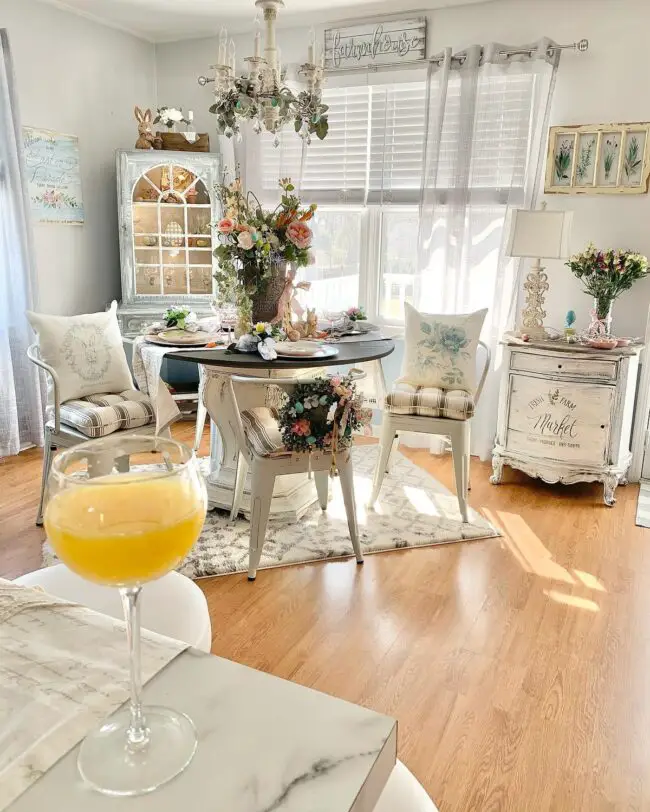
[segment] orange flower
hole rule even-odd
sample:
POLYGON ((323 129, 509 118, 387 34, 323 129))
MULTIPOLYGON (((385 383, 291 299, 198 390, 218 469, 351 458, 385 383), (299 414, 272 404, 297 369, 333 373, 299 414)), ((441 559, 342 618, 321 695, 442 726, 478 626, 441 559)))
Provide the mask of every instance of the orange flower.
POLYGON ((307 210, 299 219, 300 221, 304 222, 308 221, 313 217, 313 213, 311 210, 307 210))

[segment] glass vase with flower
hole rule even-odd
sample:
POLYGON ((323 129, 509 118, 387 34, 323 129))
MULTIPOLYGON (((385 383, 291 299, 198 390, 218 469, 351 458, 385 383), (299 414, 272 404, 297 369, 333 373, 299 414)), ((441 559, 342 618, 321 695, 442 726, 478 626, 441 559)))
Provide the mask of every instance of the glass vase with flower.
POLYGON ((615 249, 599 250, 590 242, 585 251, 572 255, 566 264, 581 282, 586 293, 593 297, 593 308, 591 312, 591 322, 588 330, 589 334, 611 335, 612 310, 613 302, 626 290, 630 289, 635 281, 648 275, 648 261, 645 256, 628 250, 615 249))
POLYGON ((225 216, 217 224, 219 243, 214 252, 219 266, 215 276, 220 304, 235 303, 239 314, 238 334, 245 334, 257 322, 275 324, 282 321, 285 309, 289 305, 293 288, 293 279, 287 268, 297 269, 314 263, 314 259, 311 249, 313 234, 308 224, 317 208, 315 203, 304 207, 289 178, 280 179, 281 202, 274 210, 265 210, 252 192, 244 193, 240 179, 236 178, 232 183, 219 185, 217 192, 225 216))

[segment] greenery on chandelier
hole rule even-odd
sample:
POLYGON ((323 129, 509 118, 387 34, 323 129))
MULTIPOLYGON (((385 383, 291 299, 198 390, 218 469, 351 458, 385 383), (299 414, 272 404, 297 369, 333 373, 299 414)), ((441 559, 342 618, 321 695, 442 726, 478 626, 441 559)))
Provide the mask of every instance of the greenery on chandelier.
POLYGON ((268 94, 258 92, 256 82, 243 76, 235 78, 231 89, 218 93, 209 111, 217 116, 217 132, 230 137, 240 132, 240 120, 252 120, 255 132, 261 132, 264 120, 270 106, 272 116, 277 117, 275 132, 279 131, 289 122, 293 120, 295 131, 308 140, 314 134, 322 141, 328 133, 328 106, 322 103, 320 95, 304 90, 295 95, 286 85, 268 94))

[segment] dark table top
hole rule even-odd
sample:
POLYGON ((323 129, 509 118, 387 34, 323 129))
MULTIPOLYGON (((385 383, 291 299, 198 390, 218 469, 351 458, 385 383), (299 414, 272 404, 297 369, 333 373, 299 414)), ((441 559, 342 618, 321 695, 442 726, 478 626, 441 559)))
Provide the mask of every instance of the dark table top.
POLYGON ((192 362, 208 366, 231 367, 255 369, 294 369, 344 365, 369 361, 385 357, 393 352, 395 345, 392 339, 375 341, 357 342, 334 344, 339 351, 338 355, 324 358, 278 358, 273 361, 266 361, 257 353, 228 353, 221 349, 177 352, 173 350, 165 354, 167 358, 192 362))

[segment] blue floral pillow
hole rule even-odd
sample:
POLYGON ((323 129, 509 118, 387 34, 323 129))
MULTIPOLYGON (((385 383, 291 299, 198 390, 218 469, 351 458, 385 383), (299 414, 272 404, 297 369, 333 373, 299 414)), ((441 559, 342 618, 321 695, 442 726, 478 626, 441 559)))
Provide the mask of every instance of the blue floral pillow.
POLYGON ((405 352, 400 381, 419 386, 463 390, 473 394, 476 387, 476 358, 477 346, 487 309, 468 314, 440 315, 421 313, 406 302, 405 307, 405 352))

